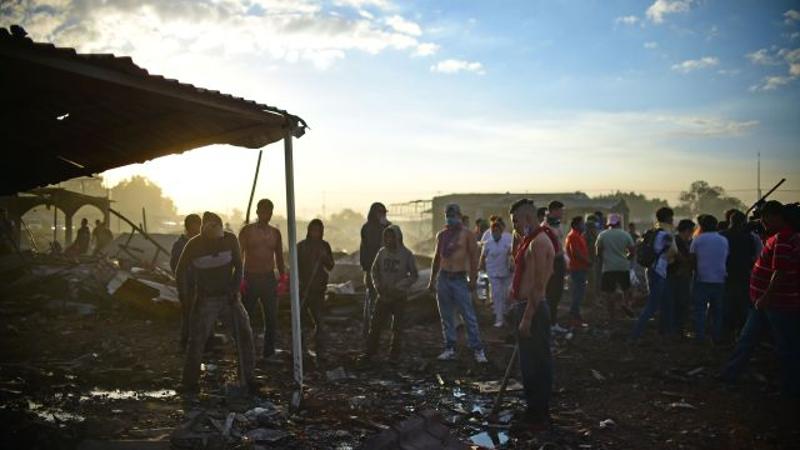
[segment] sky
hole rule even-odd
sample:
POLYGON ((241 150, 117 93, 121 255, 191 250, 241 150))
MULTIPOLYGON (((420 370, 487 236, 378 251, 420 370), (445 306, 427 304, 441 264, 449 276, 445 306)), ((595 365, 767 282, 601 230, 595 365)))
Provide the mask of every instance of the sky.
MULTIPOLYGON (((89 52, 125 54, 150 72, 280 107, 304 118, 312 128, 295 143, 295 176, 298 216, 313 217, 348 207, 363 211, 375 200, 391 204, 457 192, 586 192, 591 195, 631 189, 675 202, 679 192, 701 178, 751 203, 756 198, 756 153, 761 152, 763 190, 784 177, 789 179, 775 198, 786 201, 800 198, 800 1, 727 0, 520 0, 516 1, 268 0, 14 0, 0 3, 0 25, 21 24, 34 39, 89 52)), ((258 151, 224 146, 213 146, 102 173, 109 185, 139 173, 157 182, 184 213, 206 210, 246 209, 258 151)), ((285 207, 283 146, 279 143, 266 146, 256 196, 274 199, 279 212, 285 207)))

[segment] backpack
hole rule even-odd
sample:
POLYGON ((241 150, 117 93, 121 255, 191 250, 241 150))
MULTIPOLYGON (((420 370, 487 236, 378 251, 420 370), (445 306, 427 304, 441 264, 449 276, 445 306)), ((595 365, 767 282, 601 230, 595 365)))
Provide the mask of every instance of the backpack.
POLYGON ((661 255, 666 249, 666 248, 659 252, 655 252, 655 240, 659 231, 663 231, 659 228, 653 228, 646 231, 641 240, 636 245, 636 262, 643 267, 648 268, 653 266, 661 255))

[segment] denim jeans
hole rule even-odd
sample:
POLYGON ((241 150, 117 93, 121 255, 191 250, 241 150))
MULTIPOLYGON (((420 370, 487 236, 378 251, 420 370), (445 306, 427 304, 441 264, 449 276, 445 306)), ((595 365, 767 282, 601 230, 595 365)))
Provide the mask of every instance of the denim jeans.
POLYGON ((723 311, 722 298, 724 290, 724 283, 710 283, 695 281, 693 289, 693 317, 696 340, 701 342, 705 340, 705 335, 706 315, 708 311, 713 321, 712 328, 712 336, 715 341, 719 341, 721 338, 723 317, 723 311))
POLYGON ((781 311, 767 308, 766 315, 775 340, 777 353, 782 365, 784 381, 783 386, 784 392, 789 395, 795 397, 800 396, 800 311, 781 311))
POLYGON ((472 302, 466 276, 462 274, 450 274, 440 271, 437 282, 437 301, 441 318, 445 348, 454 349, 457 341, 456 322, 456 314, 460 313, 465 323, 469 347, 474 350, 483 350, 476 314, 472 302))
MULTIPOLYGON (((649 288, 649 294, 647 302, 638 319, 634 327, 631 337, 635 339, 641 337, 648 322, 658 312, 663 315, 671 316, 671 300, 667 294, 667 280, 651 269, 647 269, 647 273, 649 288)), ((670 321, 666 316, 665 320, 670 321)))
MULTIPOLYGON (((527 411, 534 419, 543 420, 549 418, 549 403, 551 395, 553 382, 553 359, 551 351, 551 344, 550 315, 548 306, 546 301, 542 300, 531 322, 529 337, 522 337, 517 330, 517 339, 519 350, 518 354, 524 392, 527 403, 527 411)), ((527 303, 519 302, 513 308, 514 328, 518 330, 518 326, 523 316, 527 303)))
POLYGON ((769 326, 766 314, 762 311, 757 310, 751 306, 748 312, 747 318, 738 339, 734 350, 722 370, 721 377, 726 380, 731 382, 736 380, 750 360, 762 334, 769 326))
POLYGON ((275 352, 275 347, 278 323, 277 318, 278 311, 277 296, 277 281, 273 272, 268 273, 245 273, 244 277, 247 286, 243 302, 251 321, 256 316, 259 300, 262 307, 262 313, 264 328, 264 342, 263 353, 264 357, 271 357, 275 352))
POLYGON ((580 318, 580 307, 585 295, 588 271, 586 270, 577 270, 569 272, 570 280, 570 286, 569 288, 571 292, 572 301, 570 309, 570 313, 573 318, 580 318))

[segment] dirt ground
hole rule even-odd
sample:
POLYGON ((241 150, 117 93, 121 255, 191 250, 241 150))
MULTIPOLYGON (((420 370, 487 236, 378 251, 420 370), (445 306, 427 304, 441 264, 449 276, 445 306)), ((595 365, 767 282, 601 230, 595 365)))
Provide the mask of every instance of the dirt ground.
MULTIPOLYGON (((259 397, 235 397, 230 386, 236 372, 233 344, 220 345, 206 355, 199 399, 184 399, 176 394, 183 360, 177 349, 178 323, 168 320, 153 320, 110 299, 96 302, 97 310, 80 312, 53 306, 52 300, 40 295, 16 295, 0 299, 0 400, 0 447, 9 449, 114 448, 121 441, 133 441, 143 448, 169 448, 169 444, 191 448, 269 448, 350 449, 415 412, 435 408, 463 442, 488 448, 657 449, 688 448, 797 448, 800 431, 797 406, 782 399, 777 387, 780 372, 772 349, 763 345, 741 383, 731 388, 712 379, 731 348, 697 346, 686 339, 664 341, 651 329, 640 345, 630 346, 624 342, 633 321, 624 319, 615 327, 606 327, 601 307, 594 309, 591 298, 584 311, 589 326, 556 337, 554 394, 552 403, 553 431, 533 435, 508 429, 509 418, 523 406, 518 389, 507 394, 499 426, 489 427, 486 419, 494 394, 481 394, 473 383, 500 379, 512 348, 507 331, 492 328, 489 305, 477 305, 490 364, 477 367, 463 347, 458 362, 439 362, 434 359, 441 349, 439 323, 434 320, 415 319, 407 329, 404 354, 396 362, 383 355, 368 367, 356 362, 362 347, 358 314, 337 315, 326 321, 331 345, 322 359, 306 358, 306 392, 301 411, 289 408, 294 389, 288 352, 283 360, 260 364, 256 374, 264 386, 259 397), (252 429, 269 434, 253 440, 252 429)), ((288 314, 281 314, 283 348, 288 348, 288 314)))

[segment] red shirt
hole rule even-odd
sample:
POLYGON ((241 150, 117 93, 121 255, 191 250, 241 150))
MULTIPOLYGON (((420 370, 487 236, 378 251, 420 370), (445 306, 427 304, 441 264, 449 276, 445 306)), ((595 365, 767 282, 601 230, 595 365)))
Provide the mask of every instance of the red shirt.
POLYGON ((571 271, 587 270, 589 266, 588 258, 589 260, 588 247, 586 239, 578 230, 571 229, 566 238, 565 251, 569 261, 568 269, 571 271))
POLYGON ((753 301, 759 298, 766 292, 775 271, 780 270, 783 274, 782 281, 775 285, 767 306, 779 310, 800 311, 800 274, 798 270, 800 266, 800 234, 793 232, 790 228, 785 228, 768 238, 752 270, 750 280, 750 296, 753 301))

